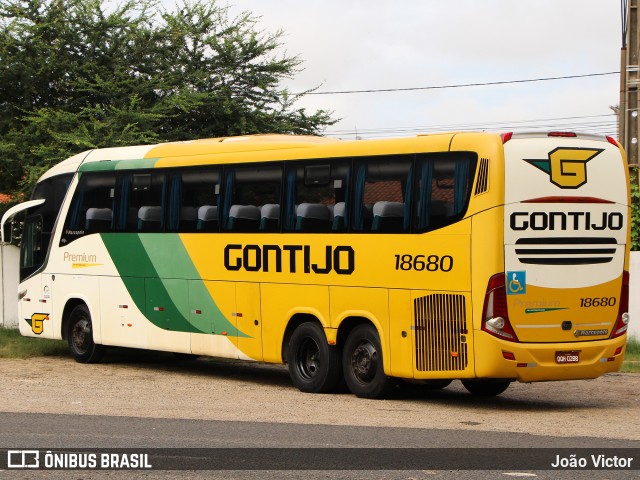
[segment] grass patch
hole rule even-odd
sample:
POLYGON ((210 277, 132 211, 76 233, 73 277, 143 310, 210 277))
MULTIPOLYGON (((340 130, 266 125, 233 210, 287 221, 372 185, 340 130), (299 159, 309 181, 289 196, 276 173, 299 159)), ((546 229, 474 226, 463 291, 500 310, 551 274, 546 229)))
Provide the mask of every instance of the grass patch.
POLYGON ((624 362, 620 371, 630 373, 640 373, 640 339, 632 337, 628 339, 626 347, 624 362))
POLYGON ((29 358, 41 356, 61 356, 68 355, 67 345, 65 341, 27 337, 22 337, 17 329, 9 329, 0 327, 0 358, 29 358))

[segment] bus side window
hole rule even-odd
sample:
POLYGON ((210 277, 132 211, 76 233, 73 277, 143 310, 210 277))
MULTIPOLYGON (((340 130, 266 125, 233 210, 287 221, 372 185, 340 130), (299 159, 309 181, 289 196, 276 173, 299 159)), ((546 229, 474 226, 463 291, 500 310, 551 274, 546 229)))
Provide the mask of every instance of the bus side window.
POLYGON ((329 163, 322 161, 297 162, 288 166, 287 173, 286 204, 286 215, 285 230, 289 231, 310 232, 343 232, 347 230, 349 220, 347 204, 349 200, 349 192, 351 165, 351 160, 337 160, 329 163))
POLYGON ((353 230, 362 232, 393 233, 408 232, 410 227, 409 223, 410 207, 409 201, 411 185, 412 155, 399 155, 365 159, 357 163, 355 189, 354 193, 353 230))
POLYGON ((418 159, 417 164, 416 194, 414 204, 414 231, 424 231, 442 227, 453 223, 462 217, 468 205, 469 197, 474 175, 475 161, 470 154, 462 153, 446 153, 442 154, 421 155, 418 159))
POLYGON ((247 232, 275 232, 280 231, 280 208, 282 185, 282 166, 278 165, 270 165, 243 166, 233 166, 225 169, 224 194, 223 209, 221 223, 224 231, 247 232))
POLYGON ((94 233, 103 233, 113 231, 113 212, 115 204, 115 196, 116 178, 113 172, 107 173, 84 173, 80 179, 68 212, 60 245, 66 244, 82 236, 94 233))
POLYGON ((165 173, 151 172, 153 173, 126 173, 121 177, 120 188, 121 193, 119 198, 116 225, 116 231, 137 232, 160 232, 164 230, 165 216, 165 173))
POLYGON ((220 173, 218 169, 208 169, 198 168, 181 171, 172 175, 170 180, 169 211, 167 230, 171 232, 217 232, 219 224, 218 217, 220 197, 220 173))

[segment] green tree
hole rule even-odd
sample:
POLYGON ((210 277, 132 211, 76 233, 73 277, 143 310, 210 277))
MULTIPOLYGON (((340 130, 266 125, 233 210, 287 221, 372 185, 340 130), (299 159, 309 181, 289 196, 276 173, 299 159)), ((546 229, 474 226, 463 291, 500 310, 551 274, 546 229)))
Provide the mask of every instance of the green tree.
POLYGON ((292 95, 280 86, 282 80, 293 77, 300 69, 301 59, 280 53, 282 32, 268 33, 258 29, 257 21, 249 12, 234 18, 213 0, 186 1, 173 11, 163 10, 152 0, 132 0, 108 10, 97 0, 5 0, 0 5, 0 171, 0 191, 28 190, 42 172, 62 159, 86 149, 254 133, 294 133, 317 134, 333 122, 329 111, 321 110, 310 113, 294 105, 304 94, 292 95))

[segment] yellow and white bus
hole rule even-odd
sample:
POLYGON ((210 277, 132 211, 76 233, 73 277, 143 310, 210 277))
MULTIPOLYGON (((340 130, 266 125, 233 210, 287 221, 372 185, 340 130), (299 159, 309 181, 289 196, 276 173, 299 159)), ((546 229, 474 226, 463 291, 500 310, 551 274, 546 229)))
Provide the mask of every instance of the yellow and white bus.
POLYGON ((400 378, 441 388, 458 378, 472 394, 501 394, 510 383, 593 378, 619 369, 623 360, 628 320, 629 200, 627 163, 619 144, 611 138, 565 133, 529 134, 450 133, 382 140, 346 141, 304 136, 262 135, 96 150, 79 154, 54 167, 41 178, 30 201, 5 214, 4 222, 21 209, 28 209, 22 239, 19 296, 20 331, 23 335, 67 340, 73 357, 80 362, 98 362, 106 346, 119 346, 287 364, 294 384, 304 392, 328 392, 346 386, 358 397, 385 397, 400 378))

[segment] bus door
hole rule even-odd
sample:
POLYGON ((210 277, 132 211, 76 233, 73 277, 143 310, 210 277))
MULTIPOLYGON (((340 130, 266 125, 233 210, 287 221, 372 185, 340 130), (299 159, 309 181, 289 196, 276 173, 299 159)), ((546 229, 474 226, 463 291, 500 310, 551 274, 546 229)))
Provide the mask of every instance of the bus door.
POLYGON ((30 276, 42 267, 46 253, 46 247, 44 247, 42 234, 43 222, 41 215, 32 215, 25 220, 21 245, 20 262, 20 278, 22 282, 19 294, 20 330, 23 335, 32 336, 41 336, 47 338, 54 338, 54 329, 50 317, 52 312, 51 275, 44 279, 39 275, 30 276))

